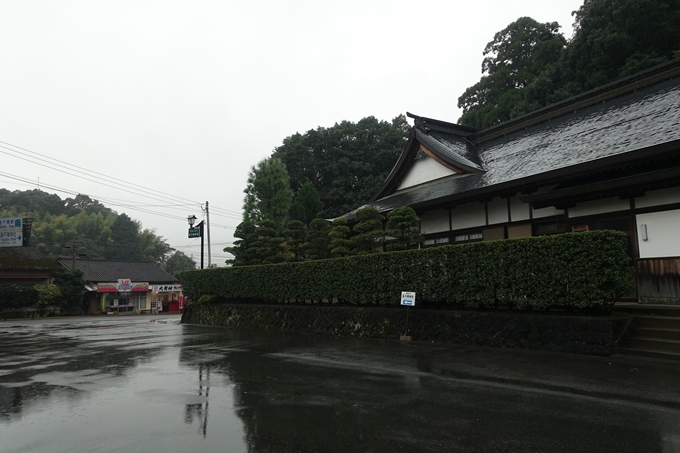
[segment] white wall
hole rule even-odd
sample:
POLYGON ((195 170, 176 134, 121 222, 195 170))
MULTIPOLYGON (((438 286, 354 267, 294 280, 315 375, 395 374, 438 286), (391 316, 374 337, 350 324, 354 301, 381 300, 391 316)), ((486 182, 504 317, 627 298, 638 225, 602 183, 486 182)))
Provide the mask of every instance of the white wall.
POLYGON ((662 205, 676 203, 680 203, 680 187, 673 187, 670 188, 652 191, 648 191, 645 195, 634 200, 636 208, 642 208, 662 205))
POLYGON ((441 210, 431 211, 423 214, 420 219, 420 230, 422 234, 428 234, 440 232, 449 231, 450 224, 449 223, 449 210, 441 210))
POLYGON ((452 225, 452 230, 482 226, 486 225, 486 212, 484 203, 475 202, 457 206, 451 211, 452 225))
POLYGON ((568 209, 568 217, 572 218, 597 214, 619 211, 630 209, 630 203, 628 199, 623 200, 616 197, 602 199, 579 203, 574 207, 568 209))
POLYGON ((511 221, 516 222, 530 219, 530 205, 521 201, 518 197, 514 197, 510 199, 511 215, 511 221))
POLYGON ((400 190, 418 185, 444 177, 457 174, 454 171, 442 165, 427 155, 425 157, 415 160, 413 165, 396 190, 400 190))
POLYGON ((499 198, 495 198, 487 203, 488 217, 488 221, 489 225, 508 222, 508 208, 507 199, 499 198))
POLYGON ((558 215, 562 215, 564 212, 563 210, 559 210, 553 207, 544 207, 546 208, 537 209, 533 210, 533 218, 536 219, 541 218, 558 215))
POLYGON ((680 210, 667 211, 636 215, 640 258, 648 258, 671 257, 680 256, 680 210), (647 240, 644 240, 645 225, 646 227, 647 240))

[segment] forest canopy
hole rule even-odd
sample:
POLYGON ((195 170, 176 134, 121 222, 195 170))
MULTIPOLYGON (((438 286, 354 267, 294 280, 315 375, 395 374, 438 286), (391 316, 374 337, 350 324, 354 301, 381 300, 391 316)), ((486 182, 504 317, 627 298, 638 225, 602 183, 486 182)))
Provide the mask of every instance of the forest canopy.
POLYGON ((0 188, 0 218, 12 217, 33 218, 30 245, 52 258, 63 256, 83 256, 92 259, 133 260, 152 261, 163 265, 172 249, 166 241, 151 230, 142 228, 141 222, 132 219, 124 213, 119 214, 86 195, 79 194, 73 198, 61 199, 57 194, 50 194, 37 189, 23 191, 0 188))
POLYGON ((569 42, 565 39, 557 22, 540 23, 529 17, 520 18, 495 35, 483 50, 482 75, 480 81, 465 90, 458 100, 458 106, 464 112, 457 122, 463 125, 483 129, 520 116, 549 105, 680 56, 680 0, 585 0, 582 6, 574 13, 574 33, 569 42))

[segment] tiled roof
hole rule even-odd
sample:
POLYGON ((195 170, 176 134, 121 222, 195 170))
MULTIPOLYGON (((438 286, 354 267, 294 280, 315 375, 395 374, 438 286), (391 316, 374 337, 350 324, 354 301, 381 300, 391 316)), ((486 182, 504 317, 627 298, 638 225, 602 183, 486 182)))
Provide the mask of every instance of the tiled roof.
POLYGON ((59 262, 70 269, 73 263, 75 268, 84 271, 84 279, 89 282, 114 282, 120 279, 130 279, 136 282, 148 282, 152 284, 171 283, 178 282, 178 279, 163 270, 156 264, 152 262, 128 261, 88 260, 78 259, 73 261, 65 259, 59 262))
MULTIPOLYGON (((515 120, 471 135, 455 138, 456 132, 453 124, 450 133, 443 132, 448 123, 440 122, 438 130, 418 130, 420 116, 416 118, 416 138, 436 147, 440 154, 446 147, 452 155, 472 163, 482 169, 484 173, 475 172, 462 177, 443 178, 395 193, 382 192, 382 197, 368 204, 384 212, 402 206, 420 207, 443 202, 467 201, 480 196, 495 196, 502 192, 512 194, 528 185, 545 184, 597 167, 605 168, 611 161, 624 162, 651 157, 654 152, 667 152, 664 146, 669 146, 677 154, 680 142, 680 77, 664 80, 659 75, 660 71, 653 72, 655 83, 646 85, 635 79, 626 91, 621 83, 612 85, 621 92, 587 106, 584 95, 578 96, 579 109, 545 119, 535 118, 530 126, 519 130, 515 120)), ((554 110, 567 111, 571 101, 567 100, 560 104, 546 109, 549 113, 554 110)), ((678 61, 663 66, 677 72, 678 61)), ((400 165, 408 165, 406 161, 400 159, 400 165)), ((353 217, 353 211, 345 217, 353 217)))
POLYGON ((455 136, 447 136, 441 133, 426 133, 416 129, 416 138, 422 143, 427 146, 448 162, 459 168, 475 173, 485 171, 478 164, 469 159, 477 159, 476 153, 470 152, 467 147, 467 144, 463 138, 455 136))
POLYGON ((35 270, 44 270, 55 271, 62 268, 53 260, 44 255, 35 248, 27 246, 20 246, 18 247, 0 247, 0 271, 35 270))

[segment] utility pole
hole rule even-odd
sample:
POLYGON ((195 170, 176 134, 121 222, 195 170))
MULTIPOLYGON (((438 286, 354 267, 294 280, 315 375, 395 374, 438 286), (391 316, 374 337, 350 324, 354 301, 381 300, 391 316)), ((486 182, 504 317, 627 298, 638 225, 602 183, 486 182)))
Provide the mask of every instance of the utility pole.
POLYGON ((208 268, 211 268, 211 250, 210 231, 209 210, 209 204, 207 200, 205 204, 207 231, 208 253, 208 268))

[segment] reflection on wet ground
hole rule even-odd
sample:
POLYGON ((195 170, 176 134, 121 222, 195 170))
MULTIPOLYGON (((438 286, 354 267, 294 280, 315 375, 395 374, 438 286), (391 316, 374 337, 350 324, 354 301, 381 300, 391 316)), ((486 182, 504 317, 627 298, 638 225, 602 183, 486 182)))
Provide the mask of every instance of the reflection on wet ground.
POLYGON ((179 316, 158 317, 102 317, 0 322, 0 452, 106 452, 129 451, 160 452, 435 452, 563 452, 584 451, 611 452, 680 452, 680 363, 620 357, 606 358, 454 346, 230 331, 217 328, 179 325, 179 316))

